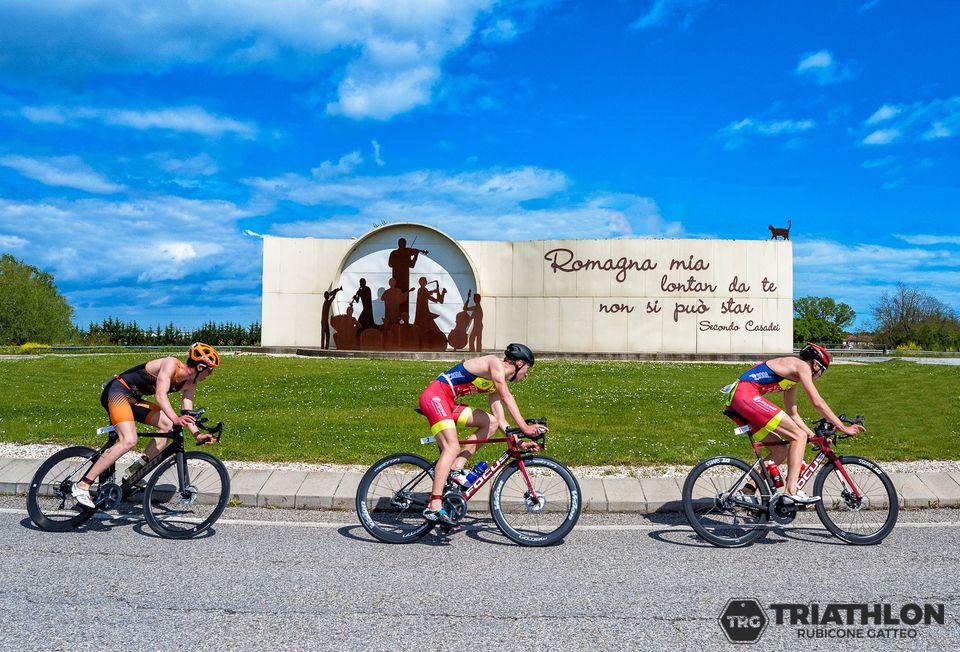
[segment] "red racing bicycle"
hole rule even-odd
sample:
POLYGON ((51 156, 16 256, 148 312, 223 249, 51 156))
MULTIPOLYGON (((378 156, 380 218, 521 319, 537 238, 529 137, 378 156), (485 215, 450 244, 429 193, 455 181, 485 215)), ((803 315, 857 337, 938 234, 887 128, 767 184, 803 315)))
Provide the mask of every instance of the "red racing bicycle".
MULTIPOLYGON (((493 478, 489 501, 491 515, 498 528, 515 543, 526 546, 547 546, 561 541, 576 524, 582 507, 580 488, 571 471, 555 459, 522 450, 518 441, 524 436, 519 428, 508 428, 503 438, 461 440, 461 444, 507 443, 507 450, 465 490, 448 478, 442 501, 447 513, 458 522, 466 515, 469 501, 493 478)), ((433 483, 434 463, 419 455, 407 453, 387 456, 371 466, 360 481, 356 498, 356 509, 362 525, 375 539, 390 543, 407 543, 419 540, 437 526, 443 532, 450 532, 450 527, 426 521, 421 513, 427 506, 433 483)), ((545 448, 545 434, 528 438, 545 448)), ((546 419, 535 419, 526 423, 546 425, 546 419)), ((431 443, 435 438, 427 437, 421 443, 431 443)))
MULTIPOLYGON (((752 465, 737 458, 722 456, 703 460, 691 470, 684 484, 682 495, 684 511, 690 526, 704 539, 717 546, 732 547, 748 545, 764 535, 774 524, 788 524, 794 521, 800 508, 795 504, 787 504, 776 491, 777 485, 760 452, 761 447, 784 446, 789 442, 762 444, 756 441, 745 419, 732 409, 724 413, 736 422, 735 434, 748 434, 756 459, 752 465)), ((824 526, 835 536, 848 543, 864 545, 879 543, 891 532, 897 520, 899 505, 897 493, 889 476, 873 461, 857 456, 838 456, 831 447, 848 436, 835 430, 830 422, 822 418, 815 427, 815 436, 808 439, 818 453, 811 462, 801 470, 797 489, 803 488, 819 469, 813 483, 812 495, 822 497, 816 504, 816 511, 824 526)), ((848 424, 864 424, 863 418, 848 419, 840 414, 840 420, 848 424)))

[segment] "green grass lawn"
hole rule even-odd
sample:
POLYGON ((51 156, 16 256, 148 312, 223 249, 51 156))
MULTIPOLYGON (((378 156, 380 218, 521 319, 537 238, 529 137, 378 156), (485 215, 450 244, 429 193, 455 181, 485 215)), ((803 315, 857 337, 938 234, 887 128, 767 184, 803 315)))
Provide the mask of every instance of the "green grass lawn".
MULTIPOLYGON (((196 403, 207 407, 212 419, 226 422, 224 442, 216 452, 225 459, 353 463, 369 463, 391 452, 412 451, 432 456, 436 448, 419 444, 418 438, 430 434, 425 419, 412 411, 424 386, 438 373, 452 366, 448 362, 271 357, 246 355, 225 357, 223 366, 198 391, 196 403)), ((691 464, 705 457, 723 453, 744 457, 750 453, 745 437, 731 435, 732 423, 723 415, 719 389, 737 376, 747 365, 628 362, 541 361, 526 382, 512 386, 525 417, 549 417, 548 453, 568 463, 598 465, 691 464)), ((835 365, 817 385, 835 411, 866 415, 869 431, 858 439, 841 442, 840 450, 882 460, 960 459, 960 370, 956 367, 894 362, 859 365, 835 365)), ((102 381, 145 360, 144 354, 85 356, 42 356, 0 361, 0 441, 22 443, 99 444, 94 429, 108 422, 99 402, 102 381)), ((482 395, 466 400, 476 408, 487 405, 482 395)), ((801 413, 811 418, 816 415, 803 399, 801 413)))

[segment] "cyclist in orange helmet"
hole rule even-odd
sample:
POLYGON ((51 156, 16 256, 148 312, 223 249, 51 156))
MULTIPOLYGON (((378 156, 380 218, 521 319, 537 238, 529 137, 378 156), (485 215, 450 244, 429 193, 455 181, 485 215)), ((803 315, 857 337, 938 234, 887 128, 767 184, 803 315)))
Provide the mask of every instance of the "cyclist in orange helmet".
MULTIPOLYGON (((77 502, 89 508, 95 507, 88 490, 96 478, 125 453, 134 448, 137 442, 136 422, 144 423, 167 433, 174 425, 186 427, 200 443, 213 443, 217 440, 211 435, 202 433, 194 424, 194 417, 187 415, 178 415, 172 406, 168 395, 172 392, 181 392, 181 410, 193 410, 193 399, 198 383, 209 377, 220 364, 220 355, 214 347, 198 341, 190 346, 185 364, 175 357, 153 359, 115 376, 105 383, 101 397, 101 404, 107 412, 119 438, 116 444, 104 453, 81 481, 73 485, 72 493, 77 502), (145 395, 153 395, 157 403, 144 400, 145 395)), ((152 438, 139 463, 144 464, 154 457, 167 443, 167 438, 152 438)))
POLYGON ((802 386, 815 409, 841 432, 855 437, 864 428, 859 425, 846 425, 840 421, 817 391, 814 383, 830 366, 832 358, 827 349, 817 344, 808 343, 799 352, 798 357, 789 356, 770 359, 751 368, 723 390, 727 397, 727 405, 747 420, 757 438, 764 442, 789 441, 789 447, 779 446, 772 447, 767 458, 778 464, 788 463, 784 500, 789 503, 814 504, 819 498, 796 490, 807 437, 815 435, 799 415, 797 407, 797 385, 802 386), (784 392, 784 411, 763 395, 773 392, 784 392))

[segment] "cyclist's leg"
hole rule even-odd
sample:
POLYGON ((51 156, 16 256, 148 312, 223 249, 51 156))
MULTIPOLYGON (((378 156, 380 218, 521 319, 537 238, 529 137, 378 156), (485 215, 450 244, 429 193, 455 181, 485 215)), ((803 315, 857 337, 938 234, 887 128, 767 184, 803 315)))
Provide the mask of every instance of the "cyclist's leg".
MULTIPOLYGON (((159 406, 147 401, 140 401, 134 408, 134 414, 137 420, 146 424, 154 427, 161 432, 169 432, 172 428, 172 422, 161 410, 159 406)), ((168 439, 160 437, 153 437, 144 452, 144 456, 150 461, 168 444, 168 439)))
POLYGON ((441 497, 444 491, 449 474, 453 463, 457 458, 460 451, 456 427, 450 427, 436 432, 436 440, 440 449, 440 455, 434 466, 434 478, 432 492, 428 505, 429 511, 438 511, 442 506, 441 497))
POLYGON ((102 403, 109 413, 111 423, 115 426, 118 437, 118 441, 101 455, 85 477, 76 484, 80 490, 88 490, 93 481, 102 473, 115 463, 117 459, 136 445, 137 435, 132 406, 134 402, 134 397, 117 383, 112 383, 105 391, 102 397, 102 403))
MULTIPOLYGON (((496 421, 488 414, 482 410, 474 409, 464 406, 457 406, 464 408, 457 416, 457 426, 475 428, 475 432, 468 438, 472 439, 485 440, 490 438, 497 430, 496 421)), ((452 465, 452 469, 463 469, 468 459, 484 444, 466 444, 461 447, 461 451, 452 465)))
POLYGON ((435 437, 440 450, 440 456, 435 464, 432 493, 428 505, 428 511, 435 512, 443 506, 440 498, 444 491, 451 467, 460 451, 457 435, 457 423, 455 419, 462 413, 465 407, 456 405, 447 393, 447 389, 437 381, 433 381, 420 396, 419 405, 422 412, 430 424, 432 433, 435 437))
POLYGON ((787 454, 788 473, 785 482, 785 490, 788 495, 796 495, 800 469, 807 441, 807 435, 805 431, 783 412, 783 417, 775 427, 771 428, 783 439, 789 440, 789 448, 787 454))

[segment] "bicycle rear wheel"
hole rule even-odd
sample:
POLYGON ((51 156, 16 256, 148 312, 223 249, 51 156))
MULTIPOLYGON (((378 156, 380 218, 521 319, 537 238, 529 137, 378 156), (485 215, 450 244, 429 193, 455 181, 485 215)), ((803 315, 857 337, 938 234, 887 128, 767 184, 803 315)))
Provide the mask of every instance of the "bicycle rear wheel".
POLYGON ((872 461, 856 456, 841 456, 840 461, 850 481, 846 479, 833 462, 828 462, 819 473, 814 482, 814 494, 822 498, 816 505, 818 515, 826 528, 837 537, 852 544, 867 545, 879 543, 892 531, 897 519, 899 508, 898 496, 889 476, 872 461), (854 485, 861 495, 858 499, 853 489, 854 485))
POLYGON ((31 482, 27 496, 27 508, 31 521, 38 527, 47 531, 66 531, 78 526, 88 520, 95 511, 79 505, 71 495, 72 486, 82 478, 91 469, 97 450, 84 446, 75 446, 59 451, 46 460, 37 470, 31 482))
POLYGON ((427 507, 433 484, 433 464, 421 456, 412 454, 400 454, 386 457, 375 463, 366 471, 359 484, 356 499, 357 514, 364 529, 378 540, 389 543, 407 543, 417 540, 428 533, 436 525, 423 519, 423 510, 427 507))
POLYGON ((690 525, 698 534, 712 544, 722 547, 735 547, 748 545, 765 534, 769 517, 767 509, 770 493, 764 480, 750 465, 740 459, 728 457, 714 457, 701 462, 690 471, 684 484, 682 495, 684 511, 690 525), (739 482, 748 472, 758 491, 752 498, 737 490, 739 482))
POLYGON ((145 518, 151 529, 161 537, 175 539, 186 539, 196 536, 211 526, 221 515, 229 499, 230 493, 230 479, 226 468, 220 460, 205 452, 192 451, 183 454, 184 466, 184 483, 180 482, 176 453, 162 462, 150 478, 144 490, 143 505, 145 518))
POLYGON ((549 457, 527 457, 522 460, 526 475, 521 471, 519 461, 512 462, 494 480, 490 496, 490 508, 492 517, 501 531, 514 542, 526 546, 545 546, 557 543, 569 533, 578 520, 582 507, 582 500, 579 486, 574 476, 563 464, 549 457), (526 477, 528 477, 534 493, 529 488, 526 477))

